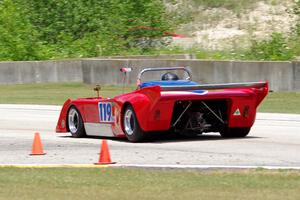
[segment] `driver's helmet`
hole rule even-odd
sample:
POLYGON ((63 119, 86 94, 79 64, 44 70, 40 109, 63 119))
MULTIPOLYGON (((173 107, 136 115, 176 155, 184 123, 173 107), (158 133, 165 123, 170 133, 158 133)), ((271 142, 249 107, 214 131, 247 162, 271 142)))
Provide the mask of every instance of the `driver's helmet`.
POLYGON ((161 80, 163 81, 170 80, 179 80, 179 78, 176 74, 168 72, 166 73, 161 76, 161 80))

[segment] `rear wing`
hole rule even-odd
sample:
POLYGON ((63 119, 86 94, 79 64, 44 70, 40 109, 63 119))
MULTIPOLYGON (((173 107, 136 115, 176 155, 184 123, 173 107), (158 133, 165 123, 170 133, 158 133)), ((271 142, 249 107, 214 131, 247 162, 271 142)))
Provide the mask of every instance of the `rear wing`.
POLYGON ((268 87, 268 82, 266 81, 262 81, 264 82, 254 82, 236 83, 217 84, 205 84, 201 85, 183 86, 160 86, 162 92, 163 91, 178 91, 197 90, 204 90, 221 89, 225 89, 244 88, 261 88, 268 87))

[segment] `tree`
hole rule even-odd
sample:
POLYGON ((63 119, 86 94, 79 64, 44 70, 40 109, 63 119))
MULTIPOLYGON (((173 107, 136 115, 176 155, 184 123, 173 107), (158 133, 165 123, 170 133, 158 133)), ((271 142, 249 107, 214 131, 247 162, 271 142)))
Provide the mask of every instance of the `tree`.
POLYGON ((23 15, 22 10, 11 0, 4 0, 0 2, 0 60, 38 60, 43 58, 41 53, 42 49, 42 45, 37 39, 37 32, 30 23, 26 15, 23 15))

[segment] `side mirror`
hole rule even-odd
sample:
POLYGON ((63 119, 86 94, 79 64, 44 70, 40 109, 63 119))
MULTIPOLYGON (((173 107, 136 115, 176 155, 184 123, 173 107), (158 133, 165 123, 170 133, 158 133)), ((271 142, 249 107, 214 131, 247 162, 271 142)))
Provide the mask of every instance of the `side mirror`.
POLYGON ((130 67, 124 67, 119 70, 123 73, 123 88, 122 93, 124 93, 125 85, 127 74, 128 73, 132 71, 133 69, 130 67))
POLYGON ((132 68, 130 67, 127 68, 125 67, 121 68, 120 71, 124 73, 131 72, 132 70, 132 68))

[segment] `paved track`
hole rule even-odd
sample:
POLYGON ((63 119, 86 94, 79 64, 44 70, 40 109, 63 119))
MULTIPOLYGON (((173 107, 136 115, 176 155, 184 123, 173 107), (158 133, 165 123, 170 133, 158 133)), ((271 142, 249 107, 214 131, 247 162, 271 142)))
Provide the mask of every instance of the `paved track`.
MULTIPOLYGON (((205 134, 196 138, 190 139, 156 138, 156 140, 137 144, 130 143, 125 140, 108 139, 112 160, 120 164, 127 164, 164 166, 169 165, 175 166, 179 165, 194 166, 269 166, 300 167, 300 115, 274 114, 259 113, 255 124, 249 136, 243 139, 223 139, 217 134, 205 134)), ((59 114, 60 106, 7 105, 0 105, 0 164, 91 164, 98 161, 101 138, 92 138, 76 139, 69 137, 69 134, 56 134, 54 131, 59 114), (34 134, 36 131, 40 132, 46 155, 42 156, 29 156, 30 151, 34 134)))

